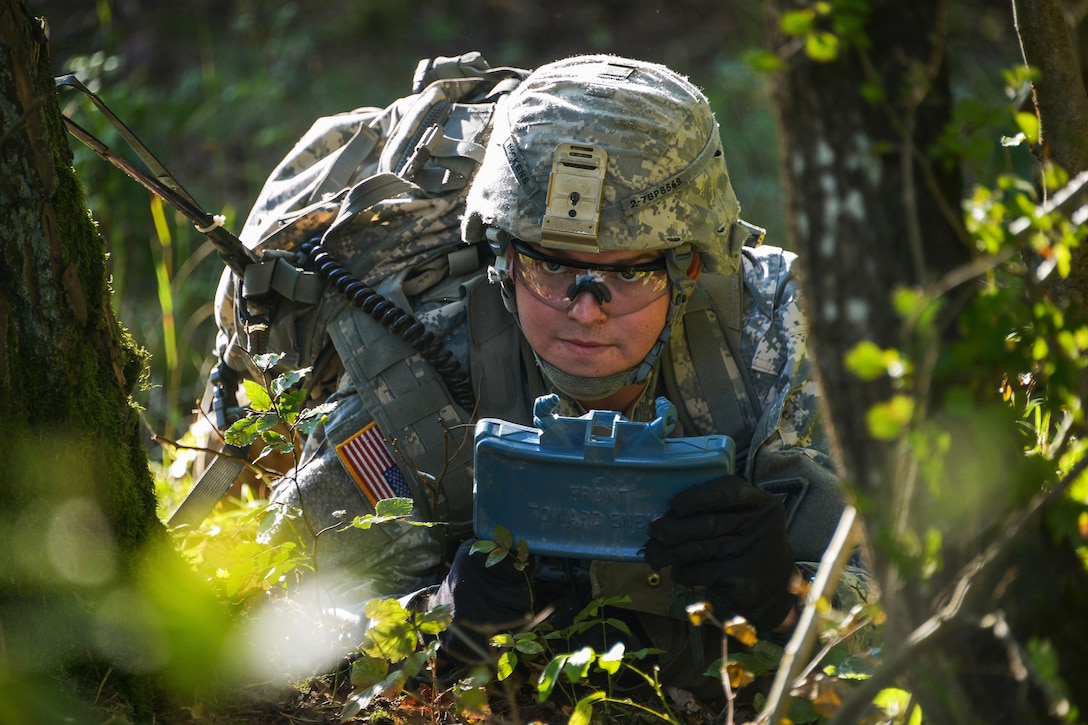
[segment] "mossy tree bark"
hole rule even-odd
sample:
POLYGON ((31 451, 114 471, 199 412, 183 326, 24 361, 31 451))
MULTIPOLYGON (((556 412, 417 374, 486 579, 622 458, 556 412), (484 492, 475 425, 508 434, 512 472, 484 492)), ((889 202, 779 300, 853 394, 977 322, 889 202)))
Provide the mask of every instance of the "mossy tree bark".
MULTIPOLYGON (((790 242, 799 253, 810 318, 810 346, 827 403, 826 412, 843 473, 865 518, 884 606, 888 613, 886 660, 892 663, 901 651, 912 655, 896 667, 922 705, 928 722, 1047 722, 1045 694, 1014 665, 1034 637, 1047 640, 1062 650, 1062 637, 1048 624, 1067 628, 1065 642, 1083 643, 1077 614, 1061 609, 1077 600, 1068 591, 1086 591, 1084 572, 1068 544, 1057 545, 1035 518, 1015 546, 1004 546, 983 580, 976 578, 953 617, 916 645, 910 635, 954 597, 959 568, 1003 535, 1003 522, 1044 480, 1026 467, 1013 413, 995 395, 1002 376, 994 369, 958 370, 958 378, 943 377, 937 355, 961 333, 956 317, 974 297, 974 285, 937 285, 974 256, 960 217, 961 179, 955 164, 935 164, 931 152, 951 115, 952 104, 943 52, 945 3, 939 0, 910 3, 875 0, 831 11, 857 22, 865 37, 850 37, 849 22, 833 26, 844 45, 835 60, 817 63, 803 52, 783 53, 785 67, 775 77, 775 106, 782 137, 790 242), (888 375, 864 381, 845 364, 848 354, 861 342, 900 351, 915 364, 904 379, 888 375), (935 326, 914 326, 896 311, 892 295, 896 289, 938 290, 945 296, 935 326), (873 437, 867 414, 901 394, 912 409, 910 440, 873 437), (919 552, 930 535, 938 536, 944 569, 926 573, 919 552), (979 625, 987 615, 1004 616, 1012 631, 1004 638, 979 625)), ((797 39, 783 36, 780 19, 800 6, 787 0, 767 2, 769 47, 797 51, 797 39)), ((1064 647, 1062 669, 1070 685, 1084 675, 1071 647, 1064 647)))
MULTIPOLYGON (((0 0, 0 220, 0 411, 0 436, 5 452, 0 479, 0 691, 17 693, 11 681, 29 682, 24 701, 35 687, 55 685, 60 672, 65 686, 97 688, 115 662, 108 648, 128 646, 112 636, 100 605, 125 588, 129 575, 164 531, 155 514, 155 497, 136 410, 128 398, 144 367, 142 354, 119 325, 110 307, 105 248, 86 209, 84 195, 71 166, 72 157, 57 101, 44 32, 22 0, 0 0)), ((107 688, 123 683, 122 697, 133 697, 142 679, 117 672, 107 688)), ((41 721, 61 700, 43 696, 25 721, 41 721)))

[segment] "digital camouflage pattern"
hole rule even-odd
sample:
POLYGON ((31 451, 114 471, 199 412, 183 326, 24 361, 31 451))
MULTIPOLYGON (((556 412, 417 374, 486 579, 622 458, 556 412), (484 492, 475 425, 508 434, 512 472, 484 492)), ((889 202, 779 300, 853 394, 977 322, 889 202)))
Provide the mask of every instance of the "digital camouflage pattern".
POLYGON ((485 227, 496 227, 521 240, 549 246, 541 231, 556 147, 565 141, 597 146, 607 151, 607 165, 597 241, 598 250, 667 249, 690 245, 704 253, 707 271, 727 275, 738 269, 740 248, 731 230, 739 215, 739 205, 730 183, 717 124, 704 94, 686 79, 661 65, 610 56, 580 56, 541 66, 497 105, 489 152, 476 177, 467 200, 463 235, 467 241, 483 240, 485 227))
MULTIPOLYGON (((267 263, 281 257, 297 267, 302 261, 295 250, 307 240, 318 238, 356 276, 373 287, 392 278, 410 294, 420 293, 445 277, 459 264, 458 250, 464 250, 459 227, 468 181, 482 155, 493 104, 461 102, 490 89, 498 79, 516 77, 517 71, 500 68, 493 76, 445 80, 383 108, 365 107, 317 120, 274 170, 259 195, 239 237, 267 263), (375 175, 397 176, 402 183, 391 196, 368 203, 375 175), (438 132, 420 154, 420 137, 436 120, 457 139, 438 132)), ((226 269, 216 294, 217 352, 233 368, 261 380, 249 357, 267 350, 286 354, 277 372, 313 365, 329 346, 327 327, 349 302, 333 289, 325 289, 317 305, 285 298, 279 301, 261 337, 251 334, 238 303, 240 281, 226 269)), ((334 363, 322 378, 326 384, 343 370, 334 363)))

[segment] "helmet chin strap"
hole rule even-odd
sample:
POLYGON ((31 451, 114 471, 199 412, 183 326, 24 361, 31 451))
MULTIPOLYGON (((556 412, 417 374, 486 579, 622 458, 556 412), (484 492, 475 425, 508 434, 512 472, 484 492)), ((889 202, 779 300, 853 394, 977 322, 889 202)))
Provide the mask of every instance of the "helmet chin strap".
POLYGON ((596 377, 571 375, 544 360, 534 350, 534 356, 545 378, 556 388, 573 398, 580 401, 593 401, 605 398, 632 383, 635 374, 639 368, 638 366, 606 376, 596 377))

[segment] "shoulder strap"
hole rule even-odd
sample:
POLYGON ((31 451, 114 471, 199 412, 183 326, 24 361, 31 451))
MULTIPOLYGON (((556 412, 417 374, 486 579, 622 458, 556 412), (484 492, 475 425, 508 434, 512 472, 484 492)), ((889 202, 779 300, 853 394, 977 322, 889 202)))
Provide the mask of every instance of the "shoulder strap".
POLYGON ((545 392, 538 376, 532 382, 528 381, 526 371, 536 371, 535 363, 525 357, 530 354, 518 329, 513 315, 507 312, 500 298, 501 293, 498 285, 489 283, 483 277, 468 290, 468 310, 471 374, 478 401, 476 419, 490 417, 526 425, 533 424, 532 401, 545 392))
POLYGON ((685 410, 694 430, 688 434, 718 433, 731 436, 737 444, 738 471, 742 469, 760 413, 758 399, 741 354, 741 330, 743 322, 743 281, 740 273, 723 277, 704 273, 688 303, 684 315, 670 342, 671 365, 664 366, 665 383, 669 396, 683 398, 685 410))
POLYGON ((432 516, 448 506, 449 535, 457 536, 472 528, 471 493, 472 433, 467 414, 452 401, 436 370, 406 343, 368 315, 348 306, 329 326, 330 336, 367 409, 403 463, 402 470, 414 480, 413 490, 426 515, 432 516))

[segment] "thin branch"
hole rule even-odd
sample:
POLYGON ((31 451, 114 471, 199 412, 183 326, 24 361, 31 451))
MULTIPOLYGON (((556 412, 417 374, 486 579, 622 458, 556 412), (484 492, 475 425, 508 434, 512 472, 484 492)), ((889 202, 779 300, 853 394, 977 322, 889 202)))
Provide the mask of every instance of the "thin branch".
MULTIPOLYGON (((957 580, 948 602, 933 616, 914 630, 907 638, 902 646, 895 651, 870 678, 857 688, 836 714, 830 725, 846 725, 856 722, 878 693, 896 677, 926 649, 933 646, 949 633, 949 626, 974 613, 973 601, 967 602, 974 583, 990 575, 1003 556, 1036 518, 1063 498, 1071 485, 1088 469, 1088 456, 1078 461, 1056 486, 1035 496, 1025 510, 1013 512, 999 539, 988 546, 985 551, 964 567, 957 580)), ((978 598, 988 602, 992 592, 976 592, 978 598)))
POLYGON ((821 560, 816 576, 793 634, 787 644, 764 708, 755 721, 755 725, 776 725, 788 707, 791 697, 790 690, 815 642, 817 634, 817 610, 820 599, 828 600, 838 583, 840 575, 858 540, 860 524, 855 507, 847 506, 843 512, 834 535, 821 560))

